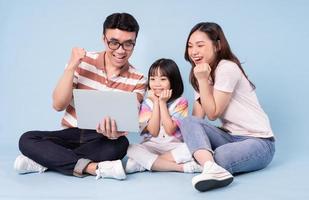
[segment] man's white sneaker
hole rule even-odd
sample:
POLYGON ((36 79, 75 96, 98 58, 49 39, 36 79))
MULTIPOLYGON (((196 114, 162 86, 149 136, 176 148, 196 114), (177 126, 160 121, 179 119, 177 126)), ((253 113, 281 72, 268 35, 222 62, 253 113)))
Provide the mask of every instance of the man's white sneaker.
POLYGON ((198 164, 194 161, 193 160, 188 162, 187 162, 183 164, 183 167, 184 173, 195 173, 202 172, 203 170, 203 168, 198 164))
POLYGON ((14 164, 14 168, 18 173, 23 174, 28 173, 32 173, 36 172, 41 173, 47 170, 47 168, 37 163, 31 159, 23 155, 19 155, 15 160, 14 164))
POLYGON ((112 178, 122 180, 126 178, 126 175, 123 168, 121 160, 116 160, 114 161, 105 161, 98 163, 96 173, 97 174, 96 179, 103 178, 112 178))
POLYGON ((126 173, 132 173, 146 171, 146 169, 138 163, 132 159, 130 158, 128 158, 125 169, 126 173))
POLYGON ((215 163, 213 162, 208 161, 204 164, 204 168, 202 173, 194 177, 193 176, 192 182, 193 186, 199 191, 202 192, 217 188, 223 187, 229 185, 233 180, 233 176, 226 170, 215 163))

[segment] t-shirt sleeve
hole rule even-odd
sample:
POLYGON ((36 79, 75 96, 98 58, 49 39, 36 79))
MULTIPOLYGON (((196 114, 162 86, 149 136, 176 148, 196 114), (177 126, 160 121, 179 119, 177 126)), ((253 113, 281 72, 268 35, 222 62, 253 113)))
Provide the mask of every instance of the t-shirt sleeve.
POLYGON ((147 80, 146 79, 143 75, 137 82, 136 85, 135 89, 132 91, 134 92, 142 95, 143 96, 145 95, 146 89, 147 80))
POLYGON ((151 100, 145 99, 142 103, 140 108, 139 115, 139 122, 140 132, 143 133, 145 128, 146 128, 151 117, 152 113, 152 109, 149 102, 151 100))
POLYGON ((186 117, 188 116, 188 102, 186 98, 182 97, 181 97, 177 103, 175 107, 171 112, 171 117, 172 119, 177 125, 179 128, 180 121, 186 117))
POLYGON ((221 91, 226 92, 232 93, 242 76, 242 73, 239 67, 234 63, 229 61, 225 63, 219 64, 216 70, 215 77, 215 81, 214 88, 221 91))

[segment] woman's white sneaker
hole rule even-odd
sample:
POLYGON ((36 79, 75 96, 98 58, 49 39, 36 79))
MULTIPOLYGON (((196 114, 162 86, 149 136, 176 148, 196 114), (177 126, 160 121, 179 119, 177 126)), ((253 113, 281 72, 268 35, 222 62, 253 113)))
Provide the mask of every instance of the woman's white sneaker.
POLYGON ((116 160, 114 161, 105 161, 98 163, 97 169, 96 172, 96 179, 103 178, 112 178, 122 180, 126 178, 126 174, 125 174, 121 160, 116 160))
POLYGON ((37 163, 31 159, 21 154, 15 160, 14 164, 14 168, 17 172, 21 174, 30 173, 34 173, 36 172, 41 173, 47 170, 47 168, 37 163))
POLYGON ((226 170, 215 163, 210 161, 208 161, 204 164, 204 168, 202 173, 192 178, 192 186, 193 184, 194 188, 201 192, 207 191, 213 189, 223 187, 229 185, 233 180, 233 176, 226 170))
POLYGON ((146 171, 146 169, 138 163, 132 159, 130 158, 128 158, 125 169, 126 173, 130 173, 141 172, 146 171))

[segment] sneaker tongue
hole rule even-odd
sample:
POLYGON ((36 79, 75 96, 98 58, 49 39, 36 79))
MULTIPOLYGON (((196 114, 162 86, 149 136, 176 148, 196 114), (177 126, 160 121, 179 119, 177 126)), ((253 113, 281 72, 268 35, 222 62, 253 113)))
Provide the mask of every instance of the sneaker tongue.
POLYGON ((208 161, 204 163, 204 167, 203 171, 209 171, 215 163, 211 161, 208 161))
POLYGON ((106 171, 112 170, 113 168, 113 164, 108 162, 106 163, 103 164, 105 165, 101 165, 100 170, 101 171, 104 173, 106 171))

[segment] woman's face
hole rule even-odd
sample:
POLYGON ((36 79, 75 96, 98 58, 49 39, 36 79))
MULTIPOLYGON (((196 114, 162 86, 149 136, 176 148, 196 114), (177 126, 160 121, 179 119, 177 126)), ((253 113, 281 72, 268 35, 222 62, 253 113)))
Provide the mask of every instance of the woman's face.
POLYGON ((188 53, 190 58, 194 63, 195 65, 203 63, 207 63, 209 64, 215 59, 216 53, 216 49, 213 43, 209 38, 207 34, 198 30, 194 32, 193 32, 189 39, 188 44, 188 53))
POLYGON ((158 69, 157 73, 154 75, 149 77, 149 86, 152 91, 153 89, 154 94, 159 97, 162 91, 165 90, 169 90, 170 88, 170 82, 168 78, 168 77, 161 75, 160 69, 158 69))

